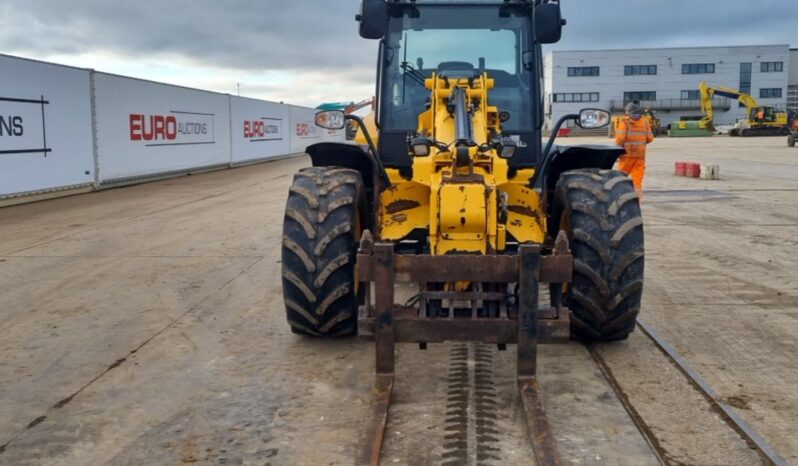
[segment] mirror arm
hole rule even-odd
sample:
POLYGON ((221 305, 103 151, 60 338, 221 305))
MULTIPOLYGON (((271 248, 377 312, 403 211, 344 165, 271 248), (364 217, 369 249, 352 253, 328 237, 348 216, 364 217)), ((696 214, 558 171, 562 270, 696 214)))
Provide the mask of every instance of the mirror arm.
POLYGON ((382 180, 386 187, 391 188, 392 184, 384 167, 381 162, 377 148, 363 120, 358 116, 350 114, 346 114, 344 118, 347 120, 352 120, 356 122, 363 133, 368 145, 376 167, 382 180))
POLYGON ((541 176, 547 176, 551 159, 550 152, 558 133, 565 122, 571 120, 575 120, 579 118, 579 114, 567 114, 560 118, 553 129, 542 155, 543 158, 540 165, 540 170, 536 170, 533 176, 530 180, 530 186, 534 186, 537 179, 541 176))
POLYGON ((566 121, 572 120, 576 120, 581 116, 578 114, 567 114, 560 118, 553 129, 543 153, 544 159, 551 149, 556 138, 562 126, 566 121))

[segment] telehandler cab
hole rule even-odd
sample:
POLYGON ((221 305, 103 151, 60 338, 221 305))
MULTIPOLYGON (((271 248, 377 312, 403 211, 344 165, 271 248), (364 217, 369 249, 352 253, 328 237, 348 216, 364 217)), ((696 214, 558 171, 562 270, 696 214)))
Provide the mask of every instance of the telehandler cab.
POLYGON ((393 384, 395 342, 426 343, 448 341, 480 341, 500 345, 517 344, 518 384, 537 464, 560 464, 541 402, 536 377, 536 345, 540 342, 565 342, 571 337, 591 342, 625 339, 634 328, 642 297, 644 248, 641 212, 630 178, 611 168, 623 150, 613 146, 556 146, 554 140, 562 124, 570 119, 586 129, 609 125, 609 113, 591 108, 564 117, 554 125, 547 143, 543 144, 542 45, 559 41, 563 24, 559 2, 542 0, 464 1, 363 0, 358 19, 362 38, 379 40, 376 111, 365 119, 335 111, 316 114, 317 126, 341 130, 349 118, 360 125, 358 143, 320 143, 307 148, 313 167, 300 170, 293 179, 285 213, 282 259, 283 289, 288 322, 295 333, 323 337, 373 333, 376 344, 376 379, 369 440, 360 462, 378 464, 393 384), (394 283, 417 283, 419 292, 404 304, 394 303, 394 283), (549 283, 549 305, 539 308, 539 283, 549 283))

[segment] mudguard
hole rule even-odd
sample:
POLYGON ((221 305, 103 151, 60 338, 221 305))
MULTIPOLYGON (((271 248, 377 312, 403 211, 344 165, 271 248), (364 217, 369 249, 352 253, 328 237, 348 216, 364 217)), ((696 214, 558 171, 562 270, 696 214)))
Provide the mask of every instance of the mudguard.
POLYGON ((368 219, 363 219, 366 228, 372 228, 376 217, 376 207, 378 203, 381 188, 379 170, 367 146, 350 142, 323 142, 308 146, 306 150, 314 167, 328 167, 332 166, 353 169, 360 173, 367 193, 368 209, 371 214, 368 219))
POLYGON ((533 187, 544 192, 554 190, 561 174, 566 171, 577 169, 593 168, 604 169, 611 169, 619 157, 626 152, 623 148, 613 145, 589 145, 559 146, 555 145, 550 153, 543 159, 547 162, 540 165, 542 169, 538 171, 532 181, 533 187))

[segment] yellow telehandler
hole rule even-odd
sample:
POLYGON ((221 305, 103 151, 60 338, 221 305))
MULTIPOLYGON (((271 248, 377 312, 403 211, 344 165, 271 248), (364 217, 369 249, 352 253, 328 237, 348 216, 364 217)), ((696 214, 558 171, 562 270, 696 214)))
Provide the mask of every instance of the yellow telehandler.
POLYGON ((542 45, 558 42, 563 26, 559 1, 521 0, 455 2, 400 0, 363 0, 358 18, 362 38, 379 40, 376 110, 366 121, 339 111, 318 112, 315 123, 324 128, 341 130, 349 119, 360 124, 359 143, 325 142, 307 148, 313 165, 296 173, 286 205, 282 249, 282 279, 287 320, 293 332, 318 338, 358 334, 373 335, 376 345, 376 376, 368 439, 359 463, 378 464, 393 387, 395 342, 411 342, 424 349, 429 342, 474 341, 517 346, 517 381, 537 465, 561 464, 541 402, 536 375, 536 344, 569 340, 604 341, 624 339, 633 331, 641 303, 644 262, 643 225, 639 203, 630 178, 611 167, 624 150, 614 146, 556 146, 555 137, 565 121, 574 120, 585 129, 607 126, 611 117, 604 110, 588 109, 560 118, 546 143, 542 142, 542 45), (395 283, 415 283, 417 293, 404 303, 395 303, 395 283), (539 304, 539 283, 549 283, 548 302, 539 304))

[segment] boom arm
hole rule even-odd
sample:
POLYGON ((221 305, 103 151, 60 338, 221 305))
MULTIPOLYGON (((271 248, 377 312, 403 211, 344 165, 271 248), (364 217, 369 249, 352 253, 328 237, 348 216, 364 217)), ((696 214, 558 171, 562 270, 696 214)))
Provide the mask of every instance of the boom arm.
POLYGON ((353 103, 346 107, 345 112, 346 114, 350 114, 356 112, 356 111, 369 106, 373 107, 374 97, 366 99, 356 103, 353 103))
POLYGON ((738 101, 746 107, 747 111, 747 115, 750 115, 752 109, 758 106, 758 103, 754 97, 746 93, 730 88, 722 86, 710 86, 704 80, 699 86, 701 97, 701 109, 704 115, 701 121, 707 124, 708 128, 712 125, 714 116, 713 105, 713 99, 715 95, 730 98, 738 101))

